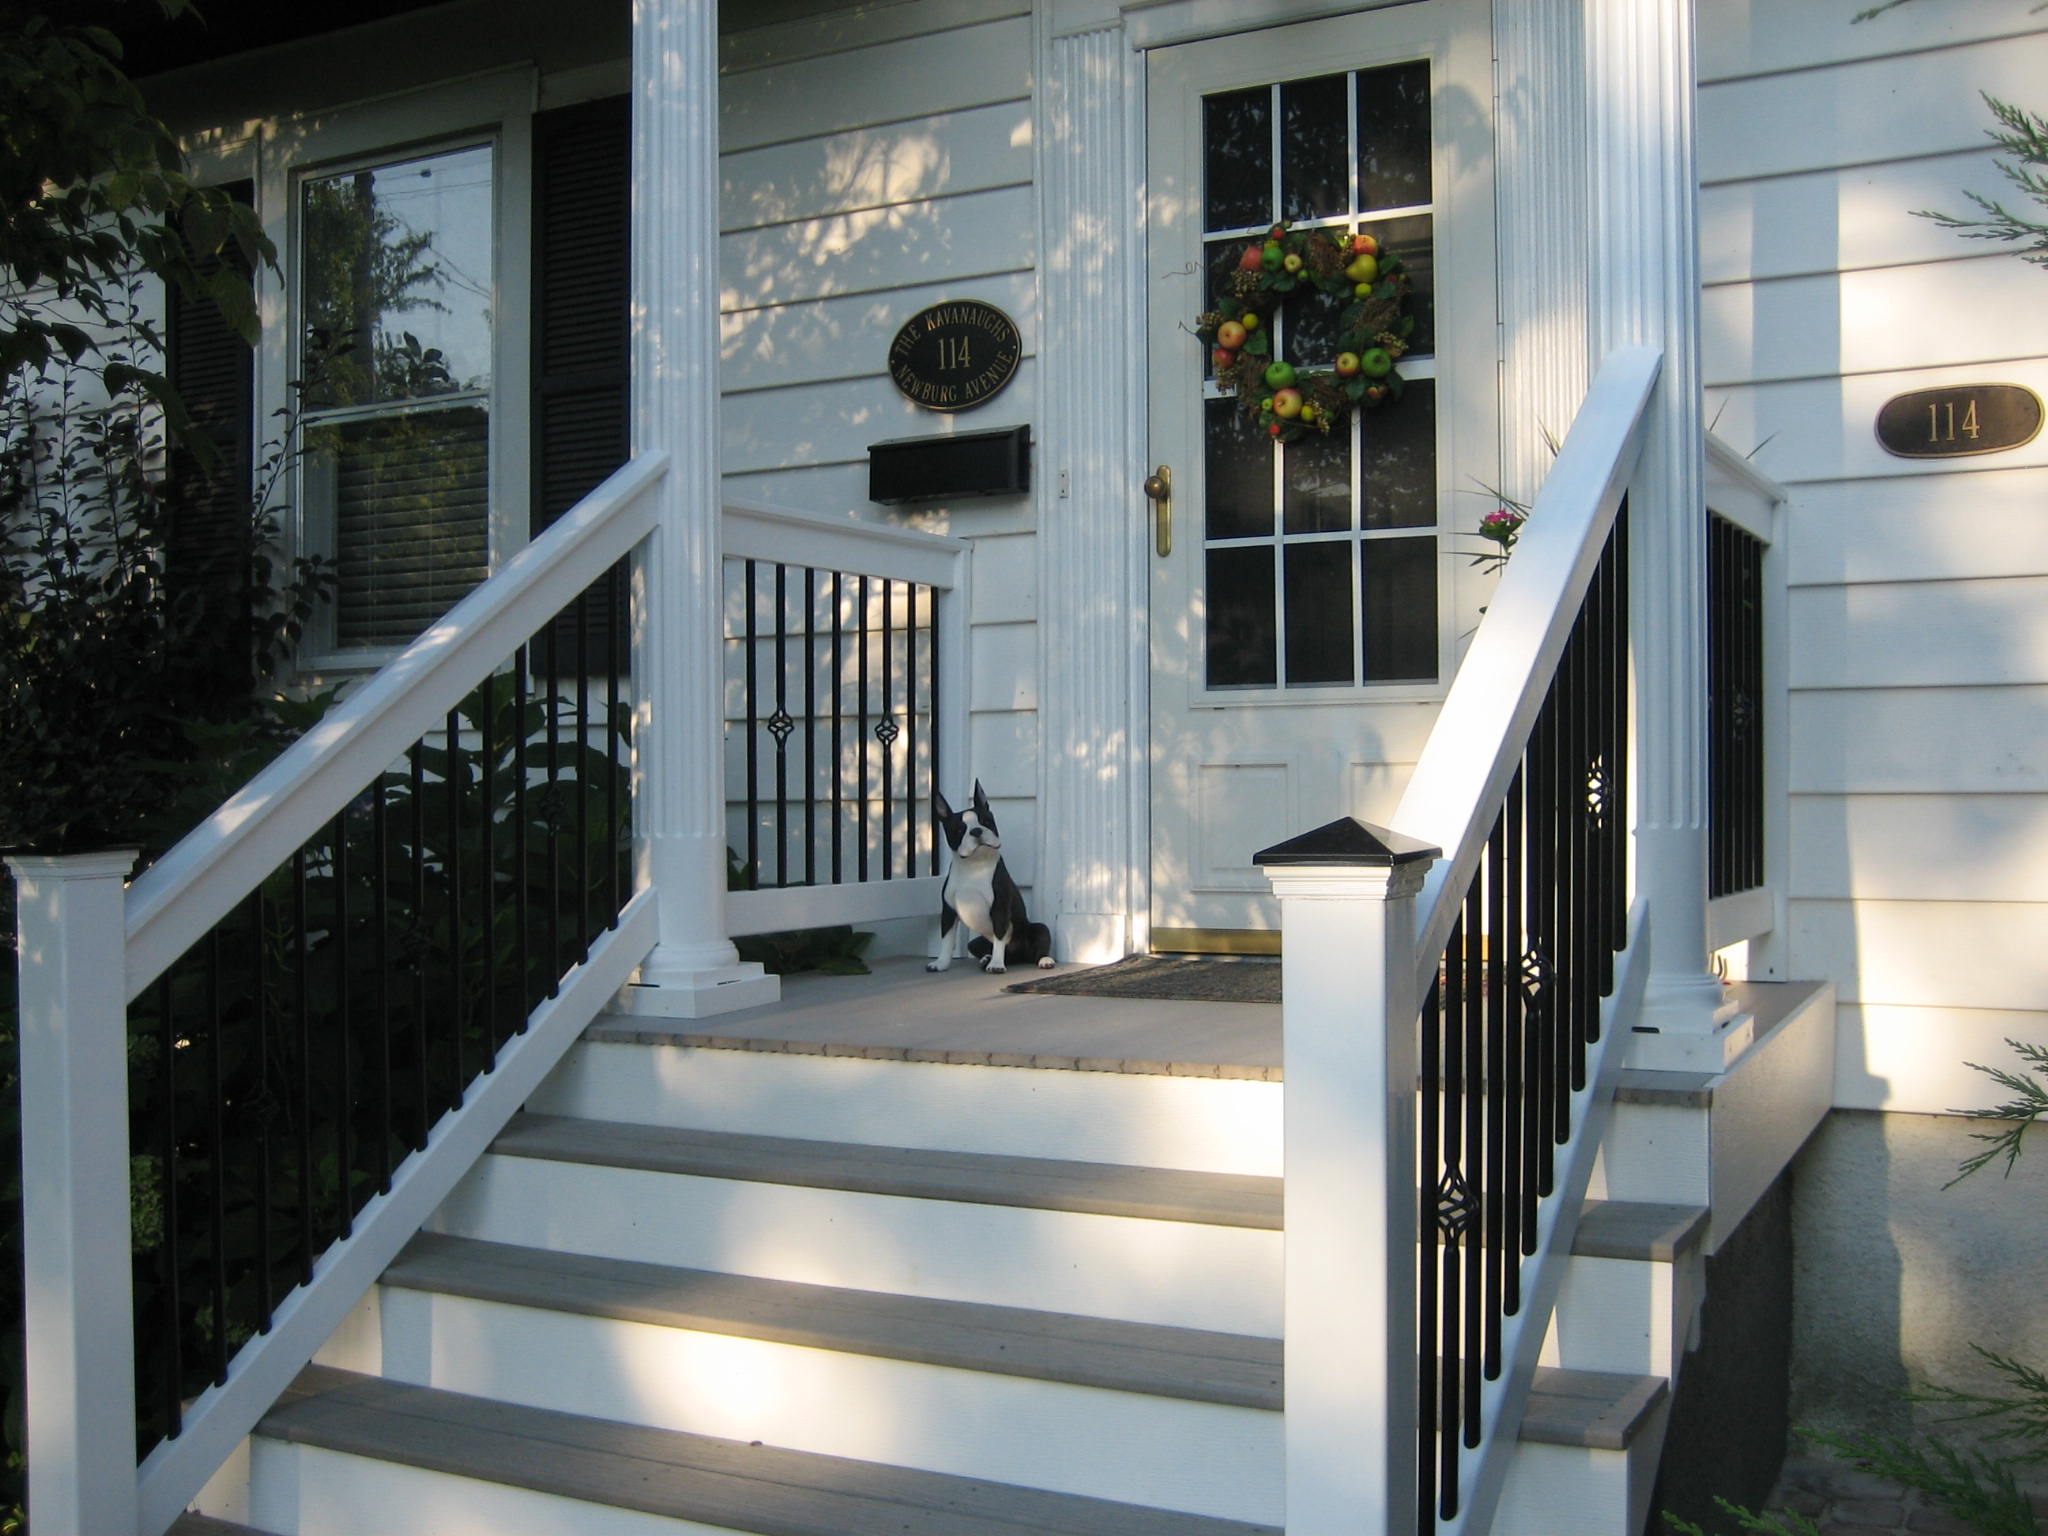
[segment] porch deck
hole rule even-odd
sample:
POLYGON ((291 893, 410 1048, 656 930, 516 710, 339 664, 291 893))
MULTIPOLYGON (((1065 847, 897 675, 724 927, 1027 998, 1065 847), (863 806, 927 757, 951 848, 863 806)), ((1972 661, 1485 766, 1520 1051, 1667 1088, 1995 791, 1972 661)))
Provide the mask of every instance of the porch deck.
POLYGON ((1040 975, 1070 973, 1078 967, 990 976, 965 963, 943 974, 927 974, 919 958, 897 957, 875 961, 869 976, 786 976, 781 1002, 700 1021, 600 1017, 585 1034, 590 1041, 683 1044, 706 1048, 1064 1070, 1279 1081, 1282 1038, 1281 1008, 1257 1003, 1191 1002, 1008 993, 1005 986, 1040 975))

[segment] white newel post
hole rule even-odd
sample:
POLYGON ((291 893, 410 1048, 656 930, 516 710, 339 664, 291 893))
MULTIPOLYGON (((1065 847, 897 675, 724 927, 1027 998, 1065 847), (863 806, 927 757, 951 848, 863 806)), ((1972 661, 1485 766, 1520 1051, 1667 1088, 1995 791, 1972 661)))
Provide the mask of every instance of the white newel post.
POLYGON ((1635 861, 1637 886, 1656 916, 1642 1031, 1631 1039, 1631 1060, 1646 1065, 1718 1071, 1747 1040, 1743 1028, 1727 1026, 1707 950, 1707 726, 1704 427, 1699 350, 1699 287, 1693 0, 1587 0, 1586 27, 1594 237, 1591 314, 1596 362, 1621 346, 1652 345, 1664 351, 1661 381, 1646 413, 1644 447, 1629 499, 1631 631, 1636 683, 1635 861))
POLYGON ((25 1261, 25 1318, 30 1511, 37 1536, 127 1536, 137 1525, 125 977, 125 878, 136 860, 133 849, 63 856, 11 856, 18 898, 19 1024, 25 1261))
POLYGON ((1286 1530, 1292 1536, 1404 1536, 1415 1529, 1416 1482, 1418 1162, 1415 1139, 1420 999, 1416 996, 1415 897, 1440 850, 1346 818, 1256 855, 1281 905, 1284 1004, 1285 1388, 1286 1530))
POLYGON ((653 491, 659 502, 659 526, 635 564, 635 841, 640 880, 658 892, 658 945, 619 1001, 631 1012, 697 1018, 777 999, 780 983, 755 964, 741 964, 726 933, 723 762, 721 511, 718 361, 718 111, 716 7, 697 0, 632 0, 632 449, 667 449, 672 466, 653 491))

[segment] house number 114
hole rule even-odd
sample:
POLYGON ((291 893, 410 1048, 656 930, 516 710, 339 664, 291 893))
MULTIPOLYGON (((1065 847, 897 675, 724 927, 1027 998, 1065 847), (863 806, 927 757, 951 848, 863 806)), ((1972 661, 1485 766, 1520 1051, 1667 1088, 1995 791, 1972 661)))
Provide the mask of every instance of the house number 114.
POLYGON ((2043 426, 2043 402, 2031 388, 2003 383, 1961 385, 1915 391, 1892 397, 1878 412, 1875 427, 1878 442, 1887 453, 1904 458, 1950 458, 1998 452, 2020 447, 2032 441, 2043 426))

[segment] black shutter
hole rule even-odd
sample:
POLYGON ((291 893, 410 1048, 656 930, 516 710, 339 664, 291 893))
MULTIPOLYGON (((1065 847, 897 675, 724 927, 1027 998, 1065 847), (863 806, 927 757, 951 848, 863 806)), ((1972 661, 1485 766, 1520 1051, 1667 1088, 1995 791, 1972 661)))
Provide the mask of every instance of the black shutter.
MULTIPOLYGON (((538 534, 626 461, 629 452, 630 150, 628 98, 618 97, 542 112, 533 118, 534 168, 532 294, 531 530, 538 534)), ((556 628, 564 668, 590 655, 590 671, 604 668, 607 607, 617 605, 623 621, 623 573, 615 571, 593 587, 582 630, 566 622, 556 628)))
MULTIPOLYGON (((209 680, 210 703, 245 699, 254 684, 250 629, 254 596, 251 565, 255 533, 251 499, 254 447, 253 348, 236 333, 210 299, 172 286, 166 297, 165 375, 214 453, 209 464, 185 445, 172 447, 164 556, 166 588, 178 609, 194 614, 190 643, 210 653, 194 673, 209 680)), ((253 202, 253 184, 245 181, 224 188, 239 203, 253 202)), ((248 274, 247 263, 232 244, 218 260, 248 274)))

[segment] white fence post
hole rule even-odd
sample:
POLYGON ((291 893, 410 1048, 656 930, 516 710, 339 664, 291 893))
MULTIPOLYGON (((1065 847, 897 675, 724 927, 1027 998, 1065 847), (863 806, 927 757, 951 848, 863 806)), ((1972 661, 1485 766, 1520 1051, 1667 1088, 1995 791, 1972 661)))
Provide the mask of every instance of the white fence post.
POLYGON ((64 856, 11 856, 18 897, 19 1026, 25 1253, 25 1307, 30 1513, 37 1536, 127 1536, 137 1525, 125 980, 125 878, 136 860, 132 849, 64 856))
POLYGON ((1439 849, 1345 818, 1255 855, 1280 901, 1283 939, 1285 1118, 1285 1396, 1286 1526, 1289 1536, 1410 1536, 1416 1519, 1417 1035, 1415 897, 1439 849))

